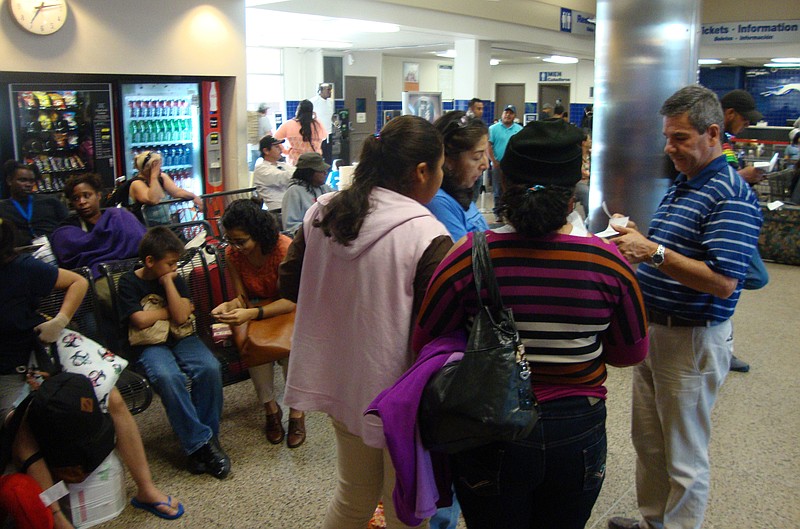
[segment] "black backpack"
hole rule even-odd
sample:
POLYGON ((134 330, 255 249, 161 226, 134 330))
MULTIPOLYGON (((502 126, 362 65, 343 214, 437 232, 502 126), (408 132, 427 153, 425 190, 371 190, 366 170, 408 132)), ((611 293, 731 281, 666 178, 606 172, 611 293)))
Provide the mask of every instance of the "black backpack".
MULTIPOLYGON (((27 409, 27 422, 55 479, 71 483, 81 482, 102 463, 115 446, 115 429, 110 415, 103 413, 96 397, 92 382, 87 377, 74 373, 62 372, 44 380, 39 389, 32 393, 27 409)), ((18 409, 15 416, 22 411, 18 409)))

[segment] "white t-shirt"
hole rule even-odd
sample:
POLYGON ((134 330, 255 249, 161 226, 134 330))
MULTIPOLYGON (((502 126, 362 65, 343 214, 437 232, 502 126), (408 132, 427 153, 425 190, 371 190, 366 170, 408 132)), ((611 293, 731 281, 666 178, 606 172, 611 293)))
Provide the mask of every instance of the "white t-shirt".
POLYGON ((314 112, 316 113, 316 118, 329 132, 331 129, 332 119, 334 108, 334 101, 332 98, 324 99, 318 95, 309 100, 313 103, 314 112))

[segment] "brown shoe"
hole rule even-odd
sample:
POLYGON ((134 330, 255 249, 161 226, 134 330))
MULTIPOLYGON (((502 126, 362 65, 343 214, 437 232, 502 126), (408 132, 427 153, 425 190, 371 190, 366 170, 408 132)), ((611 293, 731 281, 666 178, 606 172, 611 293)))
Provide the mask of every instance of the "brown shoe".
POLYGON ((267 440, 272 444, 280 444, 283 440, 285 435, 285 431, 282 424, 282 417, 283 415, 282 410, 279 405, 277 413, 266 413, 266 419, 265 432, 267 440))
POLYGON ((306 438, 306 433, 304 420, 306 416, 302 416, 298 418, 289 417, 288 427, 287 444, 288 448, 296 448, 303 444, 306 438))

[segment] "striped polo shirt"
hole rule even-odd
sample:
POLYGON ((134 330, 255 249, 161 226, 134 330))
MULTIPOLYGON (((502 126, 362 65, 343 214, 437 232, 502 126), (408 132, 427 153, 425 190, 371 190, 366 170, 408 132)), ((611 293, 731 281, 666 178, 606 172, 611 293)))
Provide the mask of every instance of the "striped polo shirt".
MULTIPOLYGON (((504 305, 512 309, 532 370, 533 390, 540 401, 579 395, 605 397, 606 361, 615 365, 629 365, 637 363, 645 357, 647 349, 644 303, 633 271, 614 245, 593 236, 583 237, 556 233, 532 240, 514 232, 489 232, 487 236, 494 268, 504 305)), ((470 328, 472 319, 478 311, 471 257, 473 234, 469 233, 465 242, 442 261, 431 280, 418 319, 413 345, 416 351, 435 337, 457 328, 470 328)))
POLYGON ((640 264, 637 273, 647 307, 667 314, 692 319, 722 322, 732 317, 751 258, 757 246, 762 217, 757 199, 744 179, 728 165, 723 155, 710 162, 694 179, 688 180, 685 174, 680 174, 667 192, 659 206, 650 225, 648 238, 687 257, 702 261, 713 271, 738 280, 738 284, 733 294, 726 299, 700 292, 683 285, 647 263, 640 264))

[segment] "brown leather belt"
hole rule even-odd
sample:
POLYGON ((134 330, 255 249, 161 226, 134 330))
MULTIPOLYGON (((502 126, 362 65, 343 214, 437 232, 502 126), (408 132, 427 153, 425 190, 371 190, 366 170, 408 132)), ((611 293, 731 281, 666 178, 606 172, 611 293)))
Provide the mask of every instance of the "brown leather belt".
POLYGON ((711 320, 697 320, 685 318, 678 316, 669 315, 655 310, 647 309, 647 316, 649 323, 653 323, 670 327, 710 327, 715 323, 711 320))

